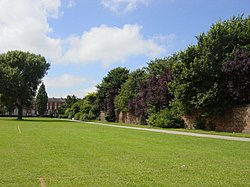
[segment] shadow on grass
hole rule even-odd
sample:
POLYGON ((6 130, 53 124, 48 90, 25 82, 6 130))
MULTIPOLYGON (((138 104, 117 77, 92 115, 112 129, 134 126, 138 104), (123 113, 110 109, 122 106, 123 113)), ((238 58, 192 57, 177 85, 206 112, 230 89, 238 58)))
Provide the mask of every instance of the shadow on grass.
POLYGON ((55 123, 59 123, 64 122, 64 123, 69 122, 69 123, 72 121, 68 120, 63 120, 55 118, 44 118, 34 117, 24 118, 21 120, 18 119, 14 117, 0 117, 0 120, 7 121, 13 121, 28 122, 35 122, 42 123, 40 122, 45 123, 51 123, 51 122, 55 123))

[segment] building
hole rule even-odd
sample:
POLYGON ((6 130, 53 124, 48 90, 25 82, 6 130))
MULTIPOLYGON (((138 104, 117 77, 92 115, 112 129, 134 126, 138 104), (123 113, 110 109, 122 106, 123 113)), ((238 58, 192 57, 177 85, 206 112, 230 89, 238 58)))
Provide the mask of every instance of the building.
POLYGON ((63 98, 56 98, 52 97, 54 98, 48 98, 47 109, 45 113, 45 115, 58 115, 58 109, 65 103, 65 99, 63 98))
MULTIPOLYGON (((50 116, 56 116, 58 115, 58 111, 61 106, 65 103, 65 99, 63 98, 56 98, 52 97, 54 98, 48 98, 47 108, 45 114, 45 115, 50 116)), ((35 105, 35 101, 34 100, 31 107, 23 107, 23 116, 36 116, 38 115, 36 109, 35 105)), ((18 114, 18 109, 16 108, 14 108, 13 112, 10 113, 10 115, 7 111, 4 115, 17 116, 18 114)))

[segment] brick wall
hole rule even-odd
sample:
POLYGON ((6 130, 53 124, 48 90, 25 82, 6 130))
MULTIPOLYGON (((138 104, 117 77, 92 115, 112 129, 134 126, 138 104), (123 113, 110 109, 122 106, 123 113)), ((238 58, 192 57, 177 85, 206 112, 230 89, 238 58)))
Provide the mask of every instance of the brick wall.
POLYGON ((135 124, 139 124, 139 118, 130 113, 126 112, 120 112, 118 118, 118 122, 120 123, 135 124))
MULTIPOLYGON (((211 125, 213 125, 216 131, 235 132, 239 132, 250 133, 250 105, 246 105, 248 106, 245 106, 234 108, 226 112, 222 115, 215 116, 209 117, 206 121, 205 128, 209 129, 211 125)), ((183 117, 183 118, 185 122, 186 128, 192 129, 196 128, 195 125, 197 120, 198 114, 193 114, 195 115, 187 115, 183 117)))
POLYGON ((99 117, 101 121, 106 121, 105 116, 106 118, 106 116, 105 112, 101 111, 99 117))

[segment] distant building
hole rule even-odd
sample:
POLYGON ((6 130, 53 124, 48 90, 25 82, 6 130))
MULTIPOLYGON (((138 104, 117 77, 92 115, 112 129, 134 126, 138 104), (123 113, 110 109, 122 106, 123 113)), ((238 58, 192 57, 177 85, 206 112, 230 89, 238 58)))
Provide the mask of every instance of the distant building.
POLYGON ((48 98, 47 109, 45 113, 45 115, 58 115, 58 109, 65 103, 65 99, 63 98, 56 98, 52 97, 54 98, 48 98))
MULTIPOLYGON (((48 101, 46 110, 45 115, 52 116, 52 115, 54 116, 58 115, 58 109, 65 103, 65 99, 63 98, 56 98, 52 97, 54 98, 48 98, 48 101)), ((37 114, 35 105, 35 101, 34 100, 31 107, 23 107, 23 116, 36 116, 37 114)), ((17 116, 18 114, 18 109, 16 108, 9 114, 8 112, 3 115, 17 116)))
MULTIPOLYGON (((33 102, 31 107, 23 107, 23 116, 36 116, 36 114, 35 103, 33 102)), ((17 116, 18 114, 18 110, 16 106, 11 114, 7 113, 6 114, 6 115, 17 116)))

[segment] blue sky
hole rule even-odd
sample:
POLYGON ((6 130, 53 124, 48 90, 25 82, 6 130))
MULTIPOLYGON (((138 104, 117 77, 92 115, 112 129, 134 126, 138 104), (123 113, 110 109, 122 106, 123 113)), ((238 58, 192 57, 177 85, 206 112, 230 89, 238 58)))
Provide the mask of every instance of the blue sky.
POLYGON ((177 51, 185 49, 188 45, 197 43, 195 37, 202 32, 207 32, 212 24, 216 22, 220 19, 224 20, 241 14, 250 15, 250 0, 10 0, 0 0, 0 52, 3 53, 9 50, 19 50, 28 51, 45 56, 51 67, 44 79, 47 92, 50 97, 63 97, 74 94, 81 99, 86 93, 96 91, 96 85, 101 83, 102 79, 110 70, 119 66, 126 67, 131 71, 146 66, 152 59, 165 57, 177 51))

